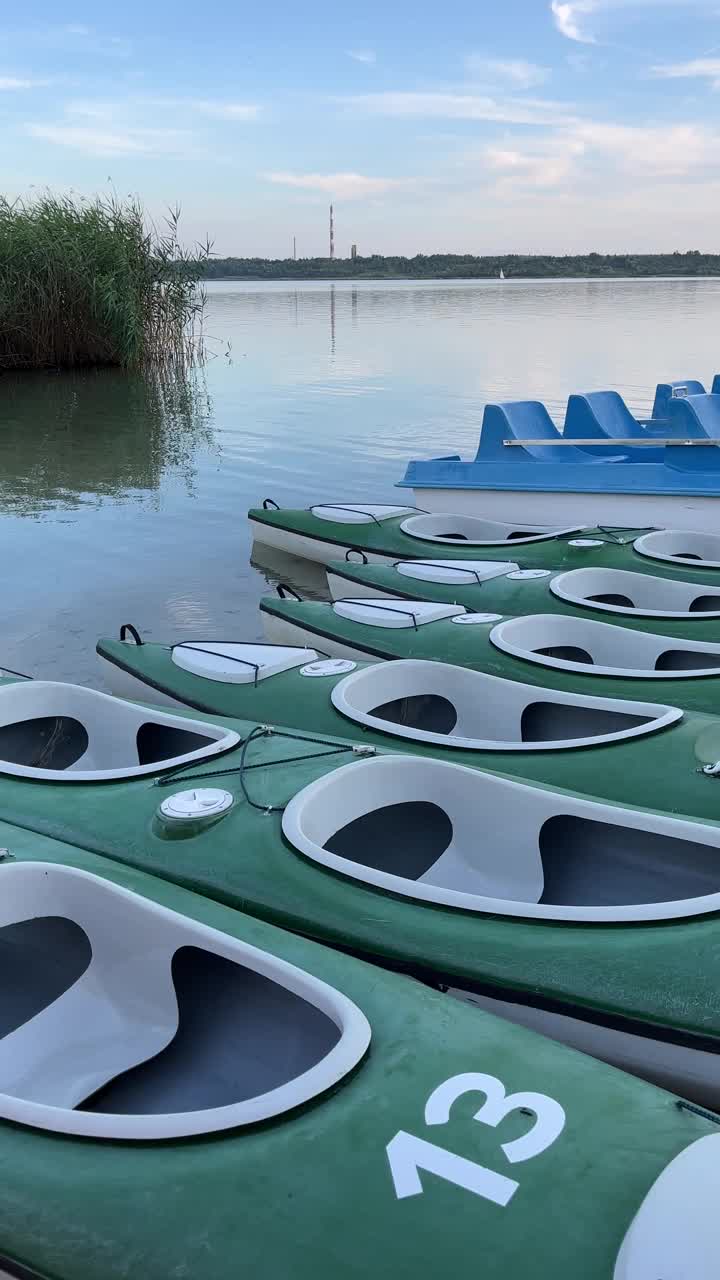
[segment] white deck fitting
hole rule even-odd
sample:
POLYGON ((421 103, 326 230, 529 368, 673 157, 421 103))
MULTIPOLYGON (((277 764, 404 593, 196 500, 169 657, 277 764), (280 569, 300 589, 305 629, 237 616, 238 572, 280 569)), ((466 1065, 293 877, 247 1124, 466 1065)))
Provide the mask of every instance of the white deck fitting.
POLYGON ((386 597, 380 603, 372 603, 367 599, 344 599, 333 603, 333 611, 339 616, 360 624, 387 629, 414 628, 439 620, 451 618, 465 613, 465 607, 425 601, 411 601, 401 598, 386 597))
POLYGON ((191 673, 213 681, 232 684, 256 684, 267 678, 304 665, 318 659, 316 650, 297 647, 225 642, 209 642, 198 640, 175 645, 172 650, 172 660, 174 664, 191 673))
MULTIPOLYGON (((39 862, 1 867, 0 929, 50 917, 84 934, 90 950, 88 966, 54 999, 0 1039, 0 1116, 12 1121, 54 1131, 91 1137, 140 1140, 163 1139, 213 1132, 266 1120, 301 1104, 334 1085, 358 1063, 370 1041, 370 1028, 362 1012, 340 992, 275 956, 176 913, 105 880, 78 869, 39 862), (156 1060, 175 1038, 181 1015, 171 964, 184 948, 198 949, 199 955, 225 959, 245 972, 262 977, 292 996, 280 1029, 262 1011, 264 983, 248 988, 247 1003, 224 1004, 220 979, 212 990, 227 1020, 227 1043, 217 1027, 211 1053, 201 1028, 196 1049, 198 1085, 205 1081, 210 1099, 222 1078, 223 1089, 234 1089, 246 1064, 249 1072, 239 1090, 253 1082, 253 1035, 268 1037, 271 1061, 286 1078, 276 1087, 217 1107, 162 1113, 157 1112, 157 1075, 151 1089, 153 1110, 141 1114, 77 1109, 98 1091, 141 1064, 162 1065, 156 1060), (233 1054, 243 1055, 244 1035, 250 1046, 246 1063, 233 1061, 233 1054), (293 1076, 293 1060, 311 1064, 293 1076)), ((12 985, 21 990, 25 971, 32 986, 28 997, 42 1000, 44 989, 36 964, 23 971, 21 945, 16 944, 19 958, 12 985)), ((48 949, 47 969, 68 959, 48 949)), ((173 1071, 187 1073, 194 1063, 185 1061, 173 1071)), ((166 1088, 177 1083, 170 1067, 166 1088)))
POLYGON ((615 569, 589 567, 572 570, 555 576, 549 585, 553 595, 570 603, 612 613, 627 614, 638 613, 645 616, 690 621, 720 618, 720 581, 716 588, 699 584, 660 578, 647 574, 615 569), (611 597, 607 601, 596 597, 611 597))
POLYGON ((706 676, 720 676, 720 645, 641 632, 599 621, 556 615, 535 614, 508 619, 498 624, 490 633, 490 640, 499 649, 516 657, 545 667, 593 676, 606 675, 648 679, 688 679, 706 676), (564 652, 579 650, 588 655, 591 661, 581 661, 540 651, 564 652), (698 664, 683 668, 682 662, 698 664))
POLYGON ((519 565, 513 561, 431 560, 410 560, 408 561, 397 561, 393 567, 401 577, 432 583, 467 586, 502 576, 519 569, 519 565))
POLYGON ((306 857, 339 873, 404 897, 481 913, 572 922, 637 922, 697 916, 720 910, 720 828, 618 807, 531 786, 444 761, 398 756, 354 762, 312 783, 294 797, 283 814, 282 829, 288 841, 306 857), (404 860, 420 872, 413 877, 389 872, 383 867, 404 860), (552 884, 570 901, 541 902, 548 885, 548 866, 552 884), (363 862, 327 847, 339 841, 368 859, 363 862), (443 829, 438 840, 432 828, 439 816, 443 829), (614 901, 626 888, 631 902, 614 901), (665 898, 668 887, 678 895, 665 898))
POLYGON ((635 551, 649 559, 683 565, 697 569, 720 569, 720 535, 716 534, 672 529, 663 529, 646 534, 635 540, 633 544, 635 551))
POLYGON ((342 716, 375 730, 415 742, 468 750, 505 751, 561 750, 617 742, 646 735, 678 722, 684 713, 677 708, 641 702, 592 697, 544 689, 441 662, 408 659, 380 663, 358 670, 335 685, 331 692, 331 703, 342 716), (439 712, 456 720, 448 730, 439 733, 430 727, 440 700, 439 712), (413 717, 412 700, 417 700, 414 724, 405 722, 413 717), (542 730, 544 737, 532 738, 533 728, 542 730), (400 721, 390 717, 396 714, 404 718, 400 721))
POLYGON ((413 538, 451 545, 469 546, 508 545, 532 543, 546 540, 555 536, 579 531, 581 526, 574 525, 566 528, 508 523, 464 515, 442 515, 427 514, 412 516, 402 522, 400 528, 404 533, 413 538))
POLYGON ((52 782, 101 781, 136 777, 159 772, 183 763, 206 760, 236 745, 240 741, 238 733, 204 721, 177 716, 159 709, 144 707, 77 685, 33 680, 0 687, 0 773, 52 782), (159 743, 164 741, 168 753, 147 763, 140 763, 139 740, 143 733, 155 734, 159 743))
POLYGON ((711 1134, 696 1140, 668 1164, 645 1197, 626 1235, 617 1258, 613 1280, 659 1280, 664 1277, 680 1280, 714 1280, 718 1272, 718 1250, 719 1236, 717 1220, 718 1164, 720 1160, 720 1134, 711 1134))
POLYGON ((338 503, 338 504, 313 505, 309 510, 316 518, 333 523, 356 525, 360 524, 364 525, 384 521, 413 511, 414 507, 371 504, 353 504, 338 503))

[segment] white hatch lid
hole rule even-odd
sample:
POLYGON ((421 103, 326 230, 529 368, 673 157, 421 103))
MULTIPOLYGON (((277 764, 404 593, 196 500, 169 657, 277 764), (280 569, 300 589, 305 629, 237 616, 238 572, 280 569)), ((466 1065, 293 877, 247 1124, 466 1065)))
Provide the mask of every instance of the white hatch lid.
POLYGON ((535 569, 525 569, 512 572, 508 574, 509 579, 515 581, 535 580, 551 576, 551 570, 537 568, 535 569))
POLYGON ((717 1210, 720 1196, 720 1134, 712 1134, 697 1140, 678 1155, 663 1171, 646 1196, 625 1237, 616 1262, 613 1280, 716 1280, 720 1263, 720 1221, 717 1210))
POLYGON ((229 810, 233 803, 233 797, 230 792, 217 788, 198 788, 175 793, 163 800, 160 809, 163 817, 173 820, 184 821, 193 821, 202 820, 217 816, 229 810))
POLYGON ((475 612, 456 616, 450 620, 453 624, 464 625, 490 624, 498 621, 502 618, 502 614, 492 613, 485 613, 475 612))
POLYGON ((465 613, 464 607, 425 601, 410 601, 388 597, 381 600, 373 601, 366 598, 341 600, 333 603, 333 610, 338 616, 366 625, 385 628, 412 628, 440 620, 451 618, 465 613))
POLYGON ((396 506, 372 504, 339 504, 316 505, 310 508, 311 513, 318 519, 335 523, 350 524, 367 524, 384 521, 410 512, 414 509, 403 506, 396 506))
POLYGON ((172 661, 178 666, 192 674, 223 683, 238 684, 255 683, 282 672, 299 667, 318 658, 317 651, 307 648, 278 645, 220 642, 206 642, 199 640, 173 646, 172 661))
POLYGON ((300 676, 315 678, 336 676, 354 671, 358 664, 350 659, 334 658, 328 658, 309 663, 300 669, 300 676))
POLYGON ((604 545, 603 540, 597 539, 577 538, 579 539, 571 539, 567 542, 569 546, 583 548, 591 548, 604 545))
POLYGON ((477 560, 421 560, 398 561, 394 567, 399 575, 417 580, 449 584, 470 585, 517 571, 519 567, 517 563, 511 561, 477 560))

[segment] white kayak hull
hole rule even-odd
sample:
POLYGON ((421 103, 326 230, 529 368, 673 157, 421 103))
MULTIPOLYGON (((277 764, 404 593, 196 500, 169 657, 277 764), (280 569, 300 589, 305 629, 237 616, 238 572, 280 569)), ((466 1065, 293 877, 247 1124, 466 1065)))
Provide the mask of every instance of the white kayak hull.
POLYGON ((124 699, 159 706, 187 709, 187 704, 160 691, 98 654, 97 658, 104 688, 114 696, 124 699))
POLYGON ((720 498, 662 494, 624 493, 593 493, 483 489, 415 488, 413 494, 418 507, 432 513, 475 516, 504 522, 521 520, 525 523, 550 524, 607 525, 637 528, 667 528, 717 533, 720 526, 720 498))
MULTIPOLYGON (((284 529, 258 522, 249 517, 249 522, 255 542, 299 558, 316 562, 325 565, 342 557, 344 552, 343 546, 332 542, 325 542, 317 538, 310 538, 288 529, 284 529)), ((372 563, 394 563, 398 555, 383 555, 370 552, 365 552, 366 560, 372 563)))
POLYGON ((312 648, 330 657, 348 658, 357 661, 366 661, 372 656, 365 651, 340 642, 335 639, 315 634, 301 626, 269 613, 263 611, 262 616, 265 636, 268 642, 273 644, 277 643, 312 648))
POLYGON ((504 1019, 539 1033, 636 1076, 649 1080, 663 1088, 718 1111, 720 1107, 720 1056, 713 1052, 601 1025, 568 1015, 450 988, 451 995, 504 1019))

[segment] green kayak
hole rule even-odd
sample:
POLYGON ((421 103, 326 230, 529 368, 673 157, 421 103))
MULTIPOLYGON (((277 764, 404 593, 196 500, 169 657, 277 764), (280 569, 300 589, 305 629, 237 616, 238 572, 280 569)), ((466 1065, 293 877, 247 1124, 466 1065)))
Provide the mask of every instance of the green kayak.
POLYGON ((701 771, 720 759, 720 718, 648 701, 629 701, 547 689, 448 664, 414 659, 383 663, 319 658, 317 651, 286 646, 196 641, 171 645, 158 644, 131 640, 126 626, 123 640, 102 639, 96 645, 105 682, 114 694, 133 699, 299 729, 309 733, 347 738, 359 743, 433 756, 587 794, 607 801, 711 820, 720 819, 720 781, 701 771))
POLYGON ((369 561, 394 561, 405 558, 433 559, 442 556, 483 561, 513 561, 520 567, 537 567, 567 570, 588 567, 628 570, 707 584, 720 581, 720 535, 661 530, 613 528, 551 529, 546 527, 510 525, 463 515, 430 515, 411 508, 361 504, 320 504, 307 509, 276 509, 273 504, 247 512, 255 542, 326 565, 352 550, 362 551, 369 561))
POLYGON ((313 647, 330 656, 353 660, 408 658, 440 661, 547 688, 588 695, 661 702, 690 710, 720 712, 720 644, 629 628, 585 617, 545 612, 501 619, 495 613, 468 613, 464 606, 417 600, 353 597, 330 603, 264 596, 260 604, 267 640, 284 645, 313 647))
POLYGON ((661 631, 666 635, 720 643, 720 581, 716 588, 622 570, 585 568, 556 573, 548 569, 515 569, 514 565, 506 566, 467 562, 410 560, 393 564, 368 564, 343 561, 332 562, 326 573, 332 600, 363 597, 434 601, 443 604, 461 605, 470 612, 497 614, 497 618, 530 614, 556 614, 607 622, 643 631, 661 631))
POLYGON ((0 1048, 0 1118, 5 1184, 0 1209, 0 1274, 23 1280, 168 1280, 168 1276, 230 1280, 249 1275, 278 1280, 335 1276, 428 1280, 477 1268, 491 1280, 608 1280, 645 1280, 681 1252, 694 1280, 713 1280, 716 1267, 707 1226, 720 1144, 718 1118, 656 1088, 428 989, 109 860, 3 823, 1 944, 13 978, 3 984, 0 1048))
POLYGON ((37 681, 0 688, 0 819, 146 871, 273 923, 381 964, 472 995, 478 1003, 711 1105, 720 1105, 720 1004, 717 975, 720 946, 720 824, 699 824, 648 811, 608 806, 572 792, 548 789, 425 756, 376 752, 371 746, 236 720, 220 720, 128 703, 90 690, 37 681))

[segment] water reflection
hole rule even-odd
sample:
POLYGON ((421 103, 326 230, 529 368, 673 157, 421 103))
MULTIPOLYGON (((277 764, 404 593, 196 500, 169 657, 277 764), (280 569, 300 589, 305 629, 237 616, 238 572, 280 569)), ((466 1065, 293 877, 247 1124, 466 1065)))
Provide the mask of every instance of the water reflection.
POLYGON ((130 374, 116 369, 67 373, 7 374, 2 377, 2 469, 0 475, 0 511, 23 515, 39 515, 48 510, 98 506, 108 499, 136 502, 158 492, 163 475, 175 471, 192 493, 195 478, 194 457, 199 444, 211 444, 212 407, 202 373, 193 370, 187 375, 164 372, 130 374))

